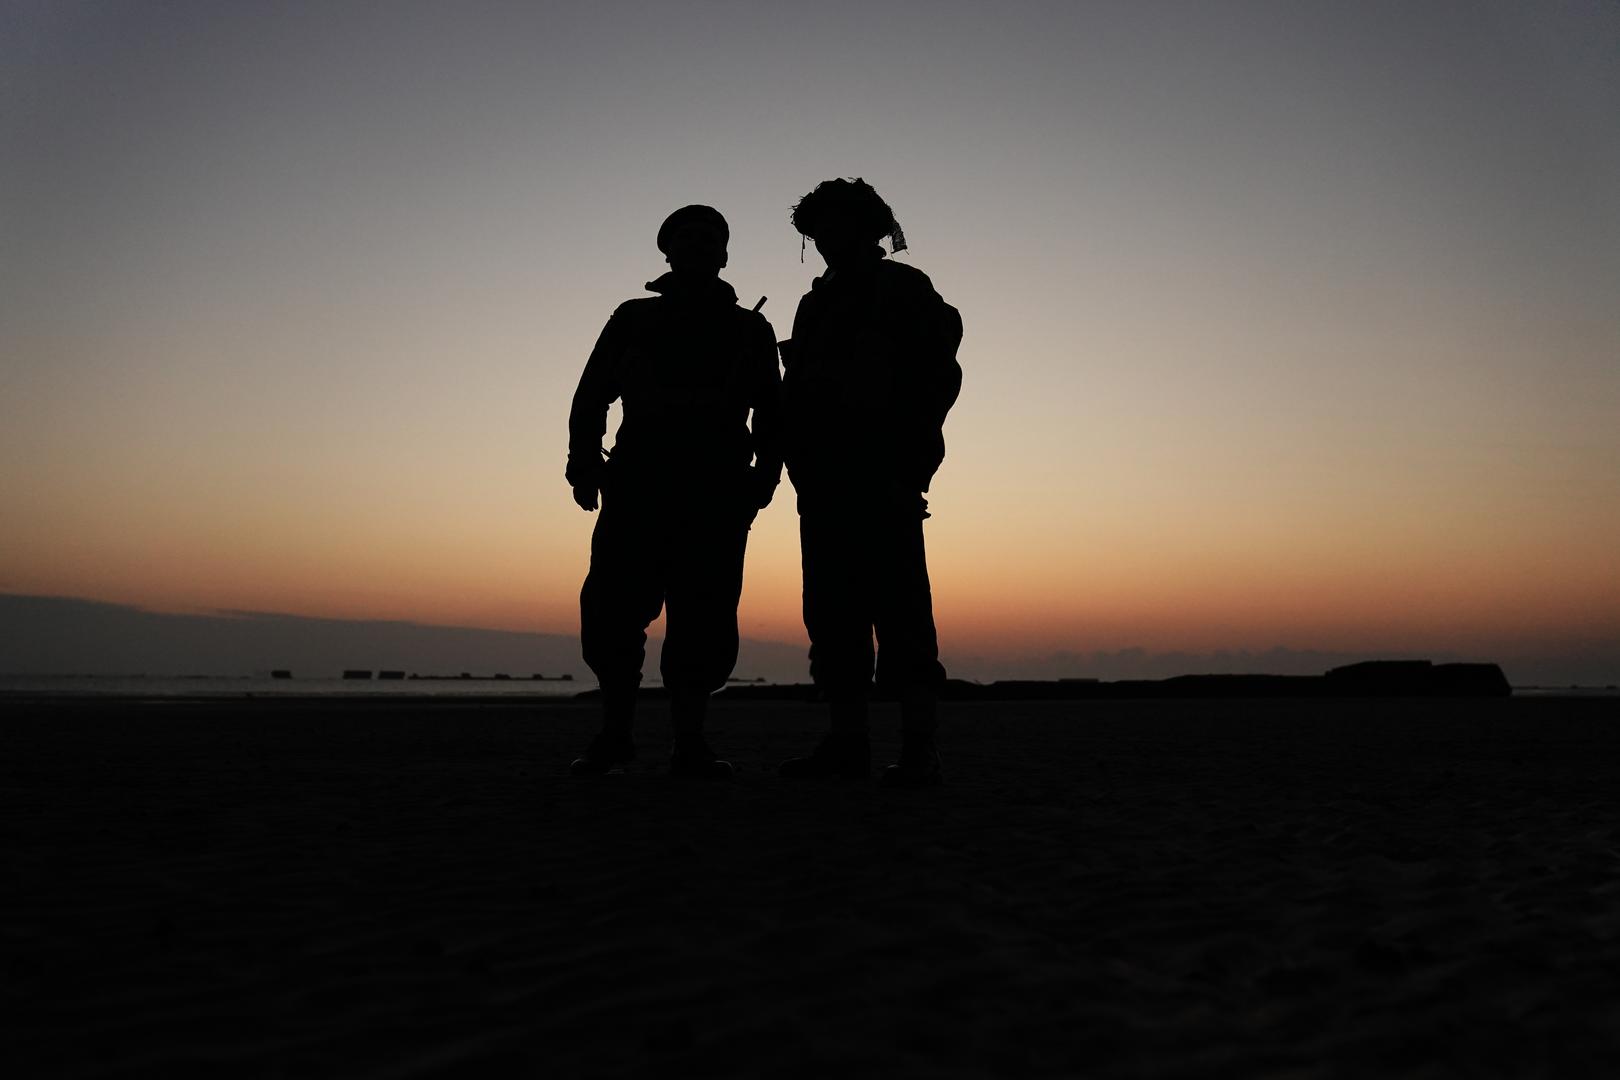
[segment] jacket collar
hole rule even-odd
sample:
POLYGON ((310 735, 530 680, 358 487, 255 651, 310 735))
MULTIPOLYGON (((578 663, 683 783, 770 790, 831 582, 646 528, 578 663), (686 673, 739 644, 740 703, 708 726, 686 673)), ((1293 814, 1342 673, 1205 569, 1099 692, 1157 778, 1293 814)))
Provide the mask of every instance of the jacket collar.
POLYGON ((812 281, 812 289, 845 282, 857 282, 867 277, 883 264, 886 256, 880 244, 873 243, 867 252, 835 269, 830 267, 812 281))
POLYGON ((733 304, 737 301, 734 288, 722 279, 686 276, 670 271, 645 284, 646 290, 672 298, 681 299, 711 300, 718 303, 733 304))

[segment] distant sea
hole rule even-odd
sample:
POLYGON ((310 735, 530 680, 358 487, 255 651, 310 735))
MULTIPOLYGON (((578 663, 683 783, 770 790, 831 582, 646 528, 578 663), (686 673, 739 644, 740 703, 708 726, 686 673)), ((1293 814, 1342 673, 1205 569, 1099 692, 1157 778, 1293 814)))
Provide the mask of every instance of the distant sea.
POLYGON ((354 695, 363 696, 401 695, 410 696, 498 696, 565 698, 596 687, 595 680, 549 680, 476 678, 416 679, 271 678, 267 676, 200 676, 180 677, 116 676, 0 676, 0 694, 147 697, 155 698, 240 696, 277 697, 354 695))
MULTIPOLYGON (((491 677, 370 680, 332 677, 276 679, 265 676, 0 676, 0 695, 89 696, 146 698, 233 697, 429 696, 446 698, 503 696, 565 699, 597 687, 594 678, 566 680, 496 679, 491 677)), ((1618 687, 1514 687, 1514 697, 1620 697, 1618 687)), ((651 678, 644 685, 655 688, 660 683, 651 678)))

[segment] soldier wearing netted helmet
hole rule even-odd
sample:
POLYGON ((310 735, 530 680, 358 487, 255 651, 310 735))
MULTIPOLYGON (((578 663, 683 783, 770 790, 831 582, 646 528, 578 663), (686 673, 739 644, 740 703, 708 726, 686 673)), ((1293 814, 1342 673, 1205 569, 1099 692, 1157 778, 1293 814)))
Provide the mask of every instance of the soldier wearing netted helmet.
POLYGON ((936 701, 945 674, 939 660, 923 534, 927 490, 944 457, 943 423, 960 390, 962 372, 955 356, 962 334, 960 314, 940 297, 925 273, 887 257, 906 248, 905 236, 890 207, 864 180, 833 179, 820 184, 794 207, 791 221, 802 237, 813 241, 827 268, 799 303, 790 340, 783 343, 784 455, 800 513, 805 625, 811 641, 811 675, 830 706, 830 730, 811 754, 782 763, 781 773, 793 777, 870 776, 867 704, 875 684, 902 702, 901 760, 884 771, 882 781, 889 786, 925 786, 940 783, 936 701))

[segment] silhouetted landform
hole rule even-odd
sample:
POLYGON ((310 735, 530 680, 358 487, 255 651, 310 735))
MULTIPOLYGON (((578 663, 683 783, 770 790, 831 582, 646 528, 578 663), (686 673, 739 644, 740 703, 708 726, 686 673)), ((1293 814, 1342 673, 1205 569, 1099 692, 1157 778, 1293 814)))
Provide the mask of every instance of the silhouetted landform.
MULTIPOLYGON (((464 672, 453 675, 411 673, 408 679, 414 681, 511 680, 516 677, 501 673, 487 676, 464 672)), ((574 682, 574 676, 570 673, 551 676, 540 673, 534 673, 525 680, 538 682, 553 681, 574 682)))
MULTIPOLYGON (((983 684, 948 679, 941 691, 943 701, 1014 701, 1149 698, 1174 699, 1355 698, 1498 698, 1511 696, 1511 687, 1499 666, 1491 663, 1433 663, 1429 661, 1369 661, 1332 669, 1321 676, 1237 675, 1185 675, 1162 680, 1124 680, 1108 682, 1092 679, 1006 680, 983 684)), ((729 700, 814 700, 817 692, 811 684, 729 686, 719 693, 729 700)))
POLYGON ((271 671, 271 678, 281 680, 293 678, 291 670, 285 669, 276 669, 271 671))
MULTIPOLYGON (((489 670, 554 672, 579 669, 580 644, 575 635, 486 630, 373 620, 342 620, 237 612, 208 616, 148 612, 135 607, 76 599, 0 593, 0 677, 72 676, 172 678, 189 674, 228 678, 262 671, 272 662, 301 680, 333 676, 359 659, 393 668, 425 673, 489 670)), ((1090 673, 1106 679, 1159 679, 1187 672, 1272 672, 1309 675, 1377 656, 1276 647, 1258 652, 1149 652, 1134 647, 1110 651, 1063 651, 1020 658, 975 657, 952 650, 947 666, 955 673, 984 680, 1015 677, 1051 680, 1070 673, 1090 673)), ((1593 637, 1557 654, 1526 651, 1496 656, 1516 685, 1552 688, 1597 687, 1616 683, 1620 642, 1593 637)), ((777 683, 807 678, 803 644, 744 638, 737 667, 777 683)), ((656 671, 662 639, 649 639, 647 671, 656 671)), ((1436 662, 1467 658, 1435 655, 1436 662)))
MULTIPOLYGON (((382 681, 448 681, 514 681, 514 676, 503 671, 487 675, 477 675, 467 672, 462 672, 455 675, 424 675, 396 669, 386 669, 375 672, 375 679, 382 681)), ((369 680, 373 678, 373 671, 366 669, 345 669, 341 677, 346 680, 369 680)), ((573 676, 569 674, 551 677, 536 673, 521 681, 573 681, 573 676)))
POLYGON ((1544 686, 1532 684, 1519 686, 1520 690, 1532 691, 1544 693, 1612 693, 1620 691, 1620 685, 1614 684, 1609 684, 1598 686, 1589 686, 1577 684, 1572 684, 1556 686, 1544 686))
MULTIPOLYGON (((0 593, 0 673, 15 676, 82 674, 121 676, 134 672, 165 678, 191 674, 231 677, 273 666, 293 672, 298 678, 331 677, 358 664, 424 673, 578 671, 580 645, 575 635, 492 630, 378 620, 342 620, 234 611, 207 615, 158 613, 129 606, 76 599, 0 593)), ((750 642, 744 646, 750 670, 778 679, 796 678, 804 663, 802 646, 750 642)), ((656 657, 660 641, 649 641, 649 657, 656 657)))

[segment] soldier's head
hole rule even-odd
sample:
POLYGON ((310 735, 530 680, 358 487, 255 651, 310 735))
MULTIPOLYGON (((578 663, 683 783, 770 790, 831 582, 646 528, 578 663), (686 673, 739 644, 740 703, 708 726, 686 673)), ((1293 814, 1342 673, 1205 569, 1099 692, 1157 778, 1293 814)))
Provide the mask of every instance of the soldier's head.
POLYGON ((724 217, 712 207, 694 204, 677 209, 665 219, 657 234, 657 245, 672 269, 678 272, 714 274, 727 265, 727 246, 729 239, 729 227, 724 217))
POLYGON ((801 235, 814 241, 819 252, 831 268, 882 251, 877 242, 889 237, 892 252, 903 250, 907 247, 904 234, 892 211, 871 185, 859 178, 829 180, 819 184, 796 204, 792 211, 791 222, 801 235))

